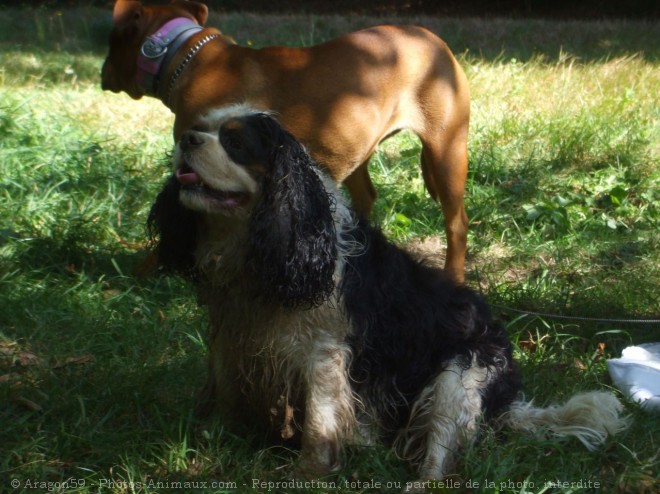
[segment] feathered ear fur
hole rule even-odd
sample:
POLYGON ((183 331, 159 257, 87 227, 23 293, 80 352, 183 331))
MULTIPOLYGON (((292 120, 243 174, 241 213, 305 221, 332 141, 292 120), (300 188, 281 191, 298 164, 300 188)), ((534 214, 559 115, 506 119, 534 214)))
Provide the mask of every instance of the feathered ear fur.
POLYGON ((197 236, 196 213, 183 207, 179 200, 180 184, 173 175, 166 183, 163 189, 158 195, 151 209, 148 219, 148 231, 152 242, 156 244, 156 251, 159 265, 168 271, 188 276, 193 276, 193 270, 195 263, 194 254, 197 243, 197 236))
POLYGON ((315 165, 300 143, 271 117, 265 114, 259 116, 259 129, 266 145, 270 147, 269 173, 264 179, 262 195, 252 215, 249 243, 249 267, 264 283, 268 291, 265 295, 290 308, 318 306, 327 300, 334 290, 334 273, 337 249, 333 214, 335 206, 333 197, 326 191, 315 165))

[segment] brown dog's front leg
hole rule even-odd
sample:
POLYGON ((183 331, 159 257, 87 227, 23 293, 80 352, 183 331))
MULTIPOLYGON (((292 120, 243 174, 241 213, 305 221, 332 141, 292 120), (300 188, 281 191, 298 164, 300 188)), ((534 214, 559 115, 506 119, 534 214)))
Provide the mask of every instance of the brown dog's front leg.
POLYGON ((353 171, 354 172, 343 182, 349 192, 353 209, 366 218, 370 216, 377 194, 376 190, 369 175, 368 168, 369 159, 353 171))

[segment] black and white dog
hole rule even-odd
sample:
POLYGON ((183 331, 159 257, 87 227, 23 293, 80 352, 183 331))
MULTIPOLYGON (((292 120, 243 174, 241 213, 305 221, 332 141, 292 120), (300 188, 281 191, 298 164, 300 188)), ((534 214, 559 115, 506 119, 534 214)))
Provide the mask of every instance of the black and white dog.
POLYGON ((503 328, 492 320, 486 301, 467 287, 455 284, 442 271, 425 265, 394 245, 346 206, 335 184, 319 169, 303 148, 272 116, 241 104, 211 111, 180 139, 174 154, 174 173, 155 202, 149 220, 160 263, 165 269, 189 275, 195 282, 202 302, 208 306, 211 321, 209 378, 204 392, 205 400, 228 418, 271 428, 285 438, 300 433, 302 451, 298 468, 307 475, 324 474, 339 467, 342 445, 383 441, 416 466, 421 479, 438 479, 449 473, 456 448, 472 437, 482 416, 518 429, 575 436, 591 449, 626 426, 618 399, 606 392, 579 393, 563 405, 539 409, 516 399, 521 384, 512 355, 512 347, 503 328))

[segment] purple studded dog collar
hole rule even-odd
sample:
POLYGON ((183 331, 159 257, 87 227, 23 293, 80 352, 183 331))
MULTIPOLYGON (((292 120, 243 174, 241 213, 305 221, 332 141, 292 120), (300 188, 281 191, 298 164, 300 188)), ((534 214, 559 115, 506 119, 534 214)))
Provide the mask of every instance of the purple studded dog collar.
POLYGON ((204 29, 190 18, 180 17, 169 21, 153 34, 147 37, 141 47, 137 62, 137 83, 149 94, 157 97, 159 90, 159 75, 162 68, 166 67, 176 51, 190 36, 204 29))

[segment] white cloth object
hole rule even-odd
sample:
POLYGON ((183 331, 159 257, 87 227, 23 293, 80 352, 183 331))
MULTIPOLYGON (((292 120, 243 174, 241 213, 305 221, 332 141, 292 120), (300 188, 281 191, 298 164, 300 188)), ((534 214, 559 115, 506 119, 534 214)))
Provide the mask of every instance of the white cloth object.
POLYGON ((616 387, 622 391, 628 398, 639 403, 645 409, 660 412, 660 343, 648 343, 625 348, 622 353, 622 357, 608 360, 607 367, 610 375, 616 387))

